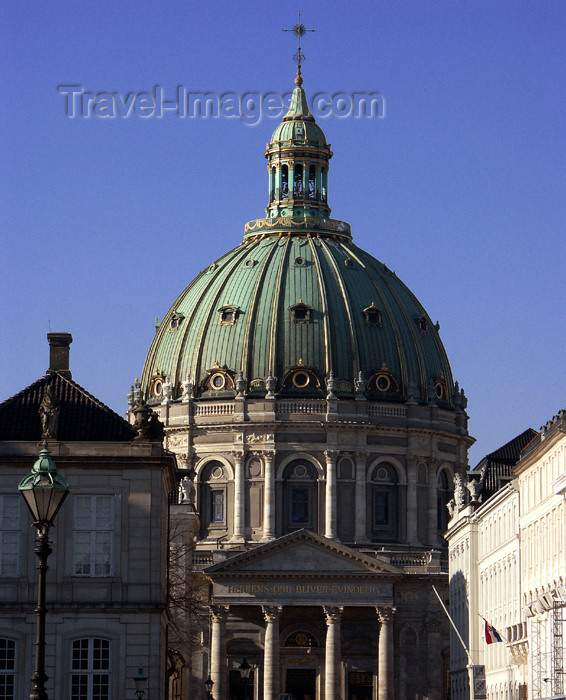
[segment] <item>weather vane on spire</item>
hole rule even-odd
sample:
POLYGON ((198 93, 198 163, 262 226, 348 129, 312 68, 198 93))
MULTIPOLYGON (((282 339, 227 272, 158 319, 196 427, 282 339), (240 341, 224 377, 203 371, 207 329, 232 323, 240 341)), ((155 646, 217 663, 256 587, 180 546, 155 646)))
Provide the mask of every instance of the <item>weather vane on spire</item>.
POLYGON ((314 32, 314 29, 307 29, 301 22, 301 13, 299 10, 298 14, 299 22, 290 29, 284 29, 282 31, 291 32, 298 37, 298 46, 297 53, 294 54, 293 58, 297 63, 297 76, 295 79, 295 83, 299 86, 301 86, 303 81, 301 74, 301 63, 305 60, 305 56, 301 50, 301 38, 308 32, 314 32))

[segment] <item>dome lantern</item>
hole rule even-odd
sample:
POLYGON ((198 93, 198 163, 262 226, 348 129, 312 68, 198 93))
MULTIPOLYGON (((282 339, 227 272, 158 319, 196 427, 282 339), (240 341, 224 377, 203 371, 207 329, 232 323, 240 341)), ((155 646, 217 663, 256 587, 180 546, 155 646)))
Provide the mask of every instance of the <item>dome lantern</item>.
POLYGON ((265 152, 268 161, 269 183, 269 203, 266 209, 266 215, 269 219, 284 216, 302 217, 309 216, 321 219, 328 218, 331 211, 327 201, 329 160, 333 156, 323 131, 317 124, 309 109, 307 98, 299 72, 296 80, 298 84, 293 91, 289 109, 281 123, 275 130, 265 152))

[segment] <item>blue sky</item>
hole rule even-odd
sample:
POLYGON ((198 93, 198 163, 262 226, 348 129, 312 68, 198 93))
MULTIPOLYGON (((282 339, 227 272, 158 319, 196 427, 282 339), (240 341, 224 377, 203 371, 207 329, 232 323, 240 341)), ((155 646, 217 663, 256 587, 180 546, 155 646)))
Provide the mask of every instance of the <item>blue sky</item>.
POLYGON ((267 118, 252 127, 237 119, 142 118, 68 118, 59 85, 79 85, 90 92, 150 92, 159 84, 170 97, 181 84, 190 92, 281 93, 293 88, 295 41, 281 30, 294 24, 300 8, 306 25, 317 30, 304 39, 306 92, 381 92, 386 103, 384 119, 330 117, 320 121, 334 150, 328 182, 333 217, 351 222, 355 242, 397 272, 439 324, 454 374, 469 396, 470 432, 478 439, 469 456, 472 464, 528 427, 537 428, 566 404, 564 297, 566 105, 566 5, 562 2, 485 1, 295 2, 72 2, 42 3, 7 0, 1 8, 0 221, 4 267, 1 301, 0 399, 7 398, 43 374, 48 365, 47 331, 72 332, 71 363, 74 379, 122 414, 129 385, 139 375, 153 334, 155 317, 162 318, 184 287, 214 259, 241 241, 245 221, 262 216, 268 195, 263 149, 278 121, 267 118))

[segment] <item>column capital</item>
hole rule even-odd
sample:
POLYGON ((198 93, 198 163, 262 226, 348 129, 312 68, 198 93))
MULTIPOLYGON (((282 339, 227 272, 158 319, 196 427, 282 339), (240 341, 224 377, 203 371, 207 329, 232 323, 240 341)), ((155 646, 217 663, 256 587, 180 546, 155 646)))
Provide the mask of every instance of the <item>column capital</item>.
POLYGON ((245 454, 244 450, 239 450, 237 449, 232 451, 232 456, 236 461, 240 461, 244 459, 245 455, 245 454))
POLYGON ((219 623, 226 621, 229 609, 229 606, 216 605, 212 605, 210 608, 211 612, 212 622, 219 623))
POLYGON ((367 453, 362 451, 356 450, 353 454, 357 462, 358 461, 365 461, 367 457, 367 453))
POLYGON ((276 454, 276 450, 272 449, 264 449, 261 454, 267 460, 272 460, 274 459, 276 454))
POLYGON ((376 610, 378 617, 379 621, 383 624, 389 624, 393 621, 394 613, 396 612, 396 608, 393 606, 376 606, 376 610))
POLYGON ((340 620, 344 609, 343 606, 323 606, 323 609, 327 625, 341 621, 340 620))
POLYGON ((327 462, 334 463, 336 462, 339 456, 340 452, 337 450, 325 450, 324 454, 327 462))
POLYGON ((282 606, 262 606, 262 611, 266 622, 278 622, 280 616, 282 612, 282 606))

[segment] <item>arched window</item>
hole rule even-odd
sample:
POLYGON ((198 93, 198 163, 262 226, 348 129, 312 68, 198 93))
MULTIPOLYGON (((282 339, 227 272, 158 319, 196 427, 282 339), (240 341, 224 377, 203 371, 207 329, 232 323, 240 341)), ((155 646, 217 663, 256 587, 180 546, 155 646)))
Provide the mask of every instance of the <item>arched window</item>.
POLYGON ((288 171, 288 167, 286 164, 281 167, 281 198, 287 198, 289 194, 289 182, 288 171))
POLYGON ((270 185, 270 202, 273 202, 276 197, 276 191, 275 193, 276 185, 276 168, 272 166, 271 170, 270 185))
POLYGON ((210 461, 203 469, 200 481, 200 499, 201 537, 219 537, 226 533, 228 525, 227 509, 228 503, 226 467, 219 461, 210 461))
POLYGON ((0 697, 4 700, 15 700, 16 696, 16 641, 5 638, 0 638, 0 697))
POLYGON ((453 489, 445 470, 443 470, 438 474, 437 491, 437 526, 439 533, 443 534, 447 528, 449 517, 447 506, 453 495, 453 489))
POLYGON ((316 531, 317 527, 317 512, 318 508, 317 487, 317 475, 315 467, 309 462, 305 460, 295 460, 285 468, 283 475, 283 492, 284 510, 283 517, 285 534, 303 528, 316 531))
POLYGON ((72 642, 71 659, 71 700, 110 700, 110 675, 111 671, 110 642, 102 638, 93 637, 77 639, 72 642))
POLYGON ((316 199, 316 167, 312 164, 309 169, 309 174, 308 189, 309 187, 308 196, 311 199, 316 199))
POLYGON ((322 184, 321 188, 322 200, 325 201, 327 200, 327 173, 326 168, 322 168, 321 174, 322 184))
POLYGON ((397 472, 391 464, 383 462, 379 464, 374 468, 371 479, 372 483, 371 491, 371 514, 372 536, 374 541, 397 539, 398 535, 398 481, 397 472))
POLYGON ((294 197, 303 197, 303 164, 296 164, 294 168, 294 180, 293 193, 294 197))

